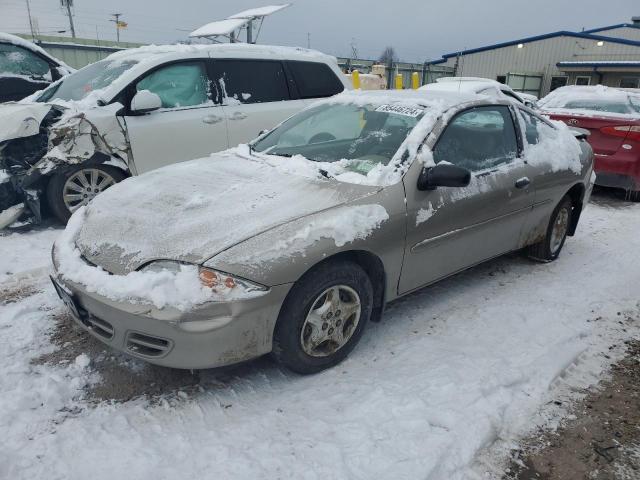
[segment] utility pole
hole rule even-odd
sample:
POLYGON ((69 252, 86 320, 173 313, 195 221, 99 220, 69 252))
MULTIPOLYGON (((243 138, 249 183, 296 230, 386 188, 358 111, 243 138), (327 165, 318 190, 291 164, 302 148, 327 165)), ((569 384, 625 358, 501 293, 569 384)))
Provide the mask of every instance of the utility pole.
POLYGON ((70 27, 72 38, 76 38, 75 30, 72 15, 71 8, 73 5, 73 0, 59 0, 61 1, 61 5, 62 7, 66 7, 67 13, 67 15, 69 19, 70 27))
POLYGON ((114 22, 116 26, 117 38, 117 42, 120 42, 120 37, 119 33, 120 27, 120 22, 119 18, 123 15, 120 13, 115 13, 111 15, 115 18, 110 20, 110 21, 114 22))
POLYGON ((35 39, 34 29, 31 15, 30 4, 29 0, 26 0, 27 9, 28 11, 28 15, 30 27, 31 35, 32 39, 35 39))

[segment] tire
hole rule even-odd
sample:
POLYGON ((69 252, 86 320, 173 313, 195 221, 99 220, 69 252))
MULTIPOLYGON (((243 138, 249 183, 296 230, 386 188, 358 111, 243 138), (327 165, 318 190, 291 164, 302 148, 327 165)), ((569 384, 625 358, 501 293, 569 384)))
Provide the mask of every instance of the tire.
POLYGON ((49 207, 54 216, 58 218, 65 225, 75 209, 87 204, 90 200, 110 186, 123 180, 126 176, 122 170, 111 166, 101 165, 86 166, 80 165, 61 173, 53 175, 48 184, 46 194, 49 207), (81 195, 81 198, 65 201, 65 192, 69 195, 81 195), (84 176, 86 185, 82 184, 81 180, 84 176), (97 185, 92 185, 94 177, 97 185))
POLYGON ((557 259, 565 243, 569 227, 571 224, 573 212, 573 203, 569 196, 564 196, 553 212, 551 216, 545 237, 542 241, 528 247, 527 254, 529 257, 542 262, 550 262, 557 259))
POLYGON ((373 287, 367 274, 358 264, 348 261, 325 263, 304 275, 293 287, 282 308, 275 328, 272 354, 277 362, 300 374, 313 374, 333 366, 344 360, 361 338, 364 329, 372 314, 373 300, 373 287), (345 342, 339 347, 335 337, 341 338, 345 342), (339 302, 334 303, 337 290, 339 302), (359 314, 356 306, 359 301, 359 314))
POLYGON ((628 200, 632 202, 640 202, 640 191, 629 191, 627 194, 628 200))

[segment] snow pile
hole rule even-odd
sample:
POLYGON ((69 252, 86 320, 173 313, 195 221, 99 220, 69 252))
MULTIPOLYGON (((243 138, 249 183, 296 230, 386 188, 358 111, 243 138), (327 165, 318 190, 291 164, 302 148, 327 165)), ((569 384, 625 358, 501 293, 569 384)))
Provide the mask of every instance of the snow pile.
POLYGON ((84 261, 75 245, 75 240, 82 226, 85 214, 85 207, 80 207, 69 220, 67 227, 55 244, 54 251, 55 261, 58 265, 58 273, 65 280, 82 285, 88 292, 93 292, 115 301, 125 301, 135 303, 152 303, 156 308, 173 307, 179 310, 187 310, 196 305, 216 299, 212 291, 200 284, 198 267, 190 265, 181 265, 179 271, 175 272, 167 270, 157 271, 135 271, 122 276, 118 275, 111 275, 100 267, 91 266, 84 261))
POLYGON ((365 239, 389 217, 387 212, 383 206, 375 204, 373 205, 361 205, 340 207, 319 214, 311 218, 302 229, 295 232, 287 238, 279 241, 261 251, 256 255, 246 258, 237 259, 241 261, 247 260, 268 261, 305 252, 307 248, 323 238, 331 239, 338 248, 359 239, 365 239))
POLYGON ((417 212, 416 221, 416 226, 420 225, 431 218, 444 203, 442 197, 439 202, 434 205, 431 201, 429 201, 427 207, 423 209, 421 209, 417 212))
POLYGON ((19 277, 44 275, 51 263, 51 247, 54 241, 60 234, 62 230, 49 228, 41 230, 34 230, 22 233, 0 233, 0 242, 2 246, 0 250, 0 284, 9 281, 17 281, 19 277))
POLYGON ((639 109, 633 107, 631 99, 634 95, 626 91, 615 88, 598 85, 596 86, 567 86, 559 88, 550 93, 538 102, 538 107, 546 113, 565 114, 576 116, 601 116, 619 118, 638 119, 640 115, 639 109))

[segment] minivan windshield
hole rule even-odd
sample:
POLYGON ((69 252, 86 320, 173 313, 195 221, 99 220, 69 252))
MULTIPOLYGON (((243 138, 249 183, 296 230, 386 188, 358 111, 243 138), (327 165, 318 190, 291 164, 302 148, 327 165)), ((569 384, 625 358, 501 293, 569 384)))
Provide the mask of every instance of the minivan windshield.
POLYGON ((379 164, 387 165, 396 153, 407 136, 424 115, 424 107, 393 104, 359 105, 344 103, 330 103, 315 106, 292 117, 267 135, 252 145, 254 151, 274 155, 290 157, 298 154, 315 162, 334 162, 342 160, 354 160, 357 172, 365 174, 379 164))
POLYGON ((58 99, 68 101, 80 101, 92 92, 105 88, 113 82, 125 72, 138 63, 136 60, 103 60, 89 65, 66 77, 60 81, 52 85, 43 92, 37 100, 39 102, 46 102, 54 99, 58 99))

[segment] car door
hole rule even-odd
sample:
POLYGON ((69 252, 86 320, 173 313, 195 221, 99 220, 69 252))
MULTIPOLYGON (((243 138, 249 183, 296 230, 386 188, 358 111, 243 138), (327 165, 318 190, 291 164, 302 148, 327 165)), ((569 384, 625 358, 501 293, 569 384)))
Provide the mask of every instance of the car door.
POLYGON ((404 179, 407 196, 407 238, 402 272, 399 285, 399 294, 404 293, 452 274, 480 262, 518 248, 521 233, 533 201, 533 194, 530 184, 531 169, 520 156, 521 148, 511 108, 504 104, 471 108, 458 113, 443 130, 433 149, 433 159, 436 163, 447 162, 469 169, 472 173, 470 185, 462 188, 441 187, 430 191, 418 191, 417 183, 422 166, 416 161, 404 179))
POLYGON ((46 88, 52 81, 51 65, 37 54, 27 49, 14 44, 0 43, 0 102, 20 100, 39 90, 46 88))
POLYGON ((214 101, 215 97, 207 72, 206 60, 191 60, 165 64, 152 70, 136 81, 130 88, 130 99, 137 91, 148 90, 158 95, 162 101, 162 108, 148 113, 138 114, 128 111, 124 114, 135 167, 138 174, 173 163, 203 157, 228 147, 227 134, 227 123, 221 106, 214 101))
POLYGON ((212 59, 213 75, 219 86, 221 102, 228 121, 228 131, 229 145, 233 146, 250 141, 258 136, 261 131, 272 128, 287 118, 305 107, 305 100, 292 98, 289 82, 282 62, 278 60, 236 59, 212 59))

